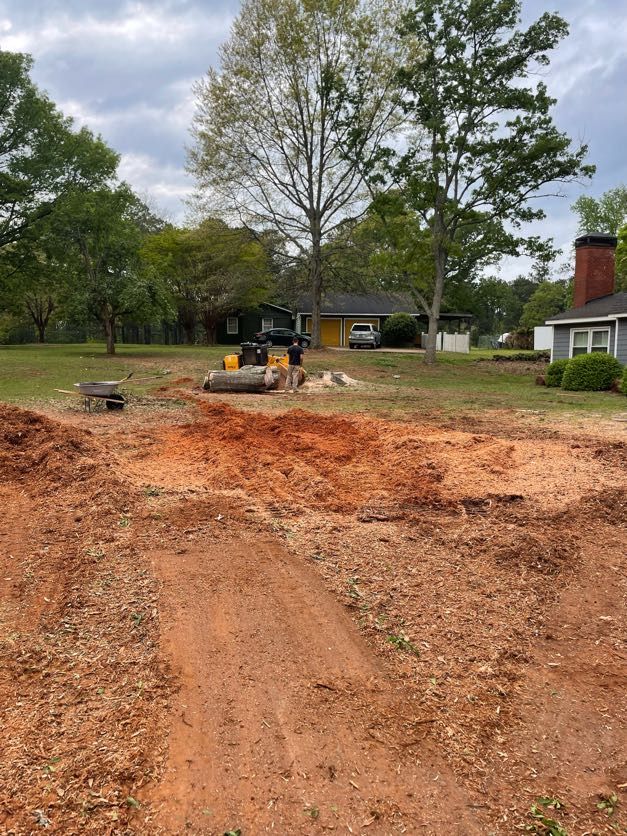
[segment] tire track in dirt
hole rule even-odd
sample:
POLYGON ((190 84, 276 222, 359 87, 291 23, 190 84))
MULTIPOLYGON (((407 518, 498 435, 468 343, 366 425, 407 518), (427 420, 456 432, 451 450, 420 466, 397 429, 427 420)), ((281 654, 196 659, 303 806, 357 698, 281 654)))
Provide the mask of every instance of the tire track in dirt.
POLYGON ((163 804, 160 820, 167 833, 219 834, 241 826, 244 834, 341 831, 383 834, 405 832, 468 834, 484 832, 467 805, 468 799, 430 744, 419 741, 417 758, 407 747, 422 737, 420 722, 427 719, 396 691, 342 606, 323 587, 319 576, 267 537, 239 537, 189 550, 175 558, 170 549, 153 553, 153 563, 163 585, 163 622, 170 625, 165 635, 169 654, 182 664, 170 740, 169 766, 154 800, 163 804))

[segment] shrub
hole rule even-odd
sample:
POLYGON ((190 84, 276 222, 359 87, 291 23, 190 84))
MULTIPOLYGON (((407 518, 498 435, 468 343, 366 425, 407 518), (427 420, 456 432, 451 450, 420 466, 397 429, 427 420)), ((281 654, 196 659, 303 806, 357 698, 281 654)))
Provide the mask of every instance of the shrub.
POLYGON ((579 355, 571 359, 568 363, 562 377, 562 388, 567 390, 580 391, 590 391, 609 390, 616 379, 621 377, 623 369, 622 364, 614 357, 608 354, 599 352, 579 355))
POLYGON ((528 350, 533 349, 534 335, 533 329, 530 328, 518 327, 508 335, 506 342, 506 347, 509 348, 523 350, 528 350))
POLYGON ((627 395, 627 366, 626 366, 623 372, 623 374, 621 384, 621 392, 626 395, 627 395))
POLYGON ((569 359, 559 359, 550 363, 546 371, 546 385, 550 387, 560 387, 562 384, 562 379, 566 368, 570 361, 569 359))
POLYGON ((414 317, 406 313, 395 313, 388 317, 385 322, 382 329, 382 339, 387 345, 396 346, 414 342, 417 334, 417 323, 414 317))

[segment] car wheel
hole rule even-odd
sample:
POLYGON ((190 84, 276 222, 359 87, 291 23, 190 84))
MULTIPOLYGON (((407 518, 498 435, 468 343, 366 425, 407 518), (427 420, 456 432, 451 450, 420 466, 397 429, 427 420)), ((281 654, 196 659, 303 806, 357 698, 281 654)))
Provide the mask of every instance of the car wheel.
POLYGON ((308 340, 302 340, 301 343, 301 347, 305 349, 309 348, 310 343, 309 342, 308 340))
POLYGON ((268 340, 263 344, 268 348, 271 348, 273 345, 272 341, 268 340))

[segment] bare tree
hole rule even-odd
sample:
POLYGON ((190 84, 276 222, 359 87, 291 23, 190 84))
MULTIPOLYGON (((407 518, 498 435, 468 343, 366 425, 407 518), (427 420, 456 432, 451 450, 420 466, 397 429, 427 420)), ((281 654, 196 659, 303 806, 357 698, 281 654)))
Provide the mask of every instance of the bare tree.
POLYGON ((401 45, 393 30, 400 11, 394 2, 383 0, 247 0, 221 53, 221 70, 212 69, 196 86, 197 110, 193 130, 195 142, 188 161, 208 206, 255 230, 277 229, 300 259, 306 259, 312 300, 313 346, 320 346, 320 308, 324 282, 323 245, 346 218, 359 216, 366 206, 363 176, 379 156, 382 141, 399 126, 399 111, 393 90, 401 45))

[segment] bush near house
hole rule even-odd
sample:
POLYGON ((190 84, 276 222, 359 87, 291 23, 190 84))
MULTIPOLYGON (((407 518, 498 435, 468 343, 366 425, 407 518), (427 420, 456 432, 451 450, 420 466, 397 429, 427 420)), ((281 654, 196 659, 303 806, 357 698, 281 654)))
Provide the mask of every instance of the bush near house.
POLYGON ((569 359, 560 359, 551 362, 547 368, 546 375, 546 385, 549 387, 560 387, 562 384, 562 379, 566 368, 570 361, 569 359))
POLYGON ((620 391, 624 394, 627 395, 627 365, 624 369, 620 387, 620 391))
POLYGON ((568 363, 564 371, 561 385, 563 389, 574 391, 592 391, 609 390, 617 379, 621 378, 623 371, 622 364, 614 357, 608 354, 600 353, 581 354, 571 359, 568 363))
POLYGON ((384 323, 382 329, 382 339, 385 344, 391 346, 399 346, 408 343, 414 343, 417 333, 417 324, 415 318, 406 313, 395 313, 388 317, 384 323))

